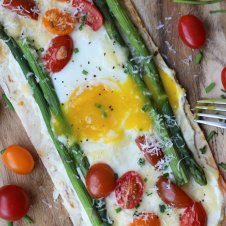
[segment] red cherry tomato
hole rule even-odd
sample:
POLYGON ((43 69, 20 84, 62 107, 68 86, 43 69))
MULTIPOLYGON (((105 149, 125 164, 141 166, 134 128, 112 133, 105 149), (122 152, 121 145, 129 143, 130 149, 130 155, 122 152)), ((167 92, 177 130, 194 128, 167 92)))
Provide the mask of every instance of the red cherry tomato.
POLYGON ((87 14, 86 20, 86 24, 90 26, 94 31, 97 31, 103 25, 104 21, 102 14, 100 12, 97 7, 93 4, 86 0, 73 0, 72 5, 73 7, 77 7, 79 12, 78 13, 76 16, 81 17, 86 14, 87 14))
POLYGON ((3 0, 2 6, 14 12, 15 12, 20 15, 28 17, 35 20, 38 20, 39 15, 39 11, 38 6, 37 6, 35 1, 33 0, 3 0))
POLYGON ((181 219, 180 226, 207 226, 207 215, 205 210, 200 202, 195 202, 193 205, 187 208, 186 209, 183 214, 181 219))
POLYGON ((185 15, 180 18, 178 25, 178 29, 179 35, 183 42, 188 46, 195 49, 200 48, 205 44, 206 38, 206 32, 203 24, 196 16, 192 15, 185 15))
POLYGON ((87 188, 90 195, 95 198, 99 199, 100 198, 104 198, 106 197, 115 189, 116 183, 115 175, 113 170, 109 165, 102 163, 97 163, 99 164, 94 164, 89 170, 87 174, 85 179, 87 188))
POLYGON ((191 206, 193 203, 193 201, 182 189, 172 182, 171 182, 166 178, 163 176, 161 176, 158 180, 156 185, 158 190, 157 189, 158 194, 164 203, 165 203, 176 208, 185 208, 191 206))
POLYGON ((133 171, 128 171, 118 179, 117 184, 115 189, 115 193, 118 205, 123 208, 126 209, 131 209, 135 207, 141 200, 143 194, 144 186, 144 182, 140 175, 137 172, 133 171))
POLYGON ((14 185, 8 185, 0 188, 0 218, 4 219, 8 221, 16 221, 20 219, 26 215, 28 211, 30 206, 30 202, 29 198, 27 194, 21 187, 14 185))
POLYGON ((66 35, 62 36, 58 36, 54 38, 51 42, 50 46, 43 56, 44 63, 47 69, 51 72, 58 72, 64 68, 67 64, 71 58, 73 51, 73 42, 70 36, 66 35))
POLYGON ((152 213, 142 213, 141 215, 134 219, 132 223, 131 222, 130 226, 160 226, 161 224, 160 225, 160 220, 158 216, 152 213))
POLYGON ((226 91, 226 66, 222 71, 221 76, 221 80, 224 88, 226 91))
POLYGON ((136 139, 136 143, 140 150, 141 150, 145 157, 152 166, 156 166, 159 161, 164 158, 164 155, 162 149, 156 146, 153 146, 156 144, 152 144, 145 136, 141 136, 136 139))

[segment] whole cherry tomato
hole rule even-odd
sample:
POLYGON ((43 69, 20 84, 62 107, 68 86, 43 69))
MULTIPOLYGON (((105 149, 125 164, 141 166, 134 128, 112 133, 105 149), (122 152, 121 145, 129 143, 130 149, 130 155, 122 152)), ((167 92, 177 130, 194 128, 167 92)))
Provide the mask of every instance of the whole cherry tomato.
POLYGON ((11 145, 5 149, 2 155, 2 159, 7 168, 8 168, 14 172, 14 173, 21 174, 27 174, 31 173, 35 165, 34 160, 32 156, 29 151, 24 148, 17 145, 11 145))
POLYGON ((115 175, 113 170, 109 165, 102 163, 98 163, 93 165, 92 165, 87 174, 85 179, 87 188, 90 195, 95 198, 99 199, 100 198, 104 198, 106 197, 115 189, 116 183, 115 175))
POLYGON ((58 36, 54 38, 51 42, 50 46, 43 56, 44 64, 49 71, 54 73, 57 72, 61 71, 67 64, 70 60, 73 52, 73 41, 70 36, 66 35, 62 36, 58 36))
POLYGON ((30 201, 28 196, 26 192, 21 187, 14 185, 8 185, 0 188, 0 218, 4 219, 8 221, 16 221, 20 219, 26 215, 29 209, 30 205, 30 201))
POLYGON ((180 18, 178 25, 178 29, 179 35, 183 42, 188 46, 195 49, 200 48, 205 44, 206 40, 206 32, 203 24, 200 19, 193 15, 185 15, 180 18))
POLYGON ((38 20, 39 15, 39 11, 38 6, 37 6, 35 1, 33 0, 3 0, 2 5, 4 7, 14 12, 15 12, 20 15, 28 17, 35 20, 38 20))
POLYGON ((129 225, 132 226, 160 226, 161 224, 160 225, 160 220, 158 216, 153 213, 142 213, 142 214, 135 218, 131 224, 129 225))
POLYGON ((165 203, 176 208, 185 208, 190 206, 193 204, 193 200, 179 187, 175 184, 163 176, 161 176, 158 180, 156 185, 157 187, 157 192, 160 197, 164 203, 165 203))
POLYGON ((100 12, 97 7, 93 4, 86 0, 73 0, 72 5, 73 6, 78 8, 79 10, 78 14, 75 16, 81 17, 85 15, 87 15, 86 18, 86 24, 90 26, 94 31, 97 31, 103 25, 104 21, 102 14, 100 12))
POLYGON ((205 210, 200 202, 195 202, 193 205, 187 208, 186 209, 183 214, 181 218, 180 226, 207 226, 207 215, 205 210))
POLYGON ((226 91, 226 67, 224 67, 224 69, 222 71, 221 76, 221 80, 224 88, 226 91))
POLYGON ((164 158, 164 156, 163 152, 161 148, 157 146, 154 146, 158 143, 154 144, 150 142, 147 137, 143 136, 141 136, 136 139, 136 143, 140 150, 141 150, 145 157, 152 166, 156 166, 159 161, 164 158))
POLYGON ((118 179, 117 184, 115 190, 115 195, 119 206, 125 209, 131 209, 135 207, 141 200, 143 194, 144 186, 144 182, 140 175, 137 172, 133 171, 128 171, 118 179))

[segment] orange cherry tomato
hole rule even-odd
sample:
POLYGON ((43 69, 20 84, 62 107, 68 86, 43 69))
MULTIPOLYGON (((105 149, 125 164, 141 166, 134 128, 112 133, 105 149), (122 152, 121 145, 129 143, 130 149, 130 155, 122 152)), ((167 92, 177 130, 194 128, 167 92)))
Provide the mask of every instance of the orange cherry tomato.
POLYGON ((225 90, 226 90, 226 67, 224 67, 223 71, 222 69, 221 78, 222 84, 225 90))
POLYGON ((165 203, 176 208, 185 208, 190 206, 193 204, 193 200, 179 187, 175 184, 163 176, 161 176, 158 180, 156 185, 158 190, 157 189, 158 194, 164 203, 165 203))
POLYGON ((181 218, 180 226, 207 226, 207 215, 205 210, 200 202, 195 202, 193 205, 187 208, 186 209, 183 214, 181 218))
POLYGON ((2 159, 7 168, 8 168, 17 174, 27 174, 31 173, 34 168, 35 163, 33 158, 29 151, 24 148, 17 145, 12 145, 8 147, 7 147, 3 153, 2 155, 2 159))
POLYGON ((152 213, 142 213, 141 215, 134 219, 132 223, 131 222, 130 226, 160 226, 161 224, 160 225, 160 220, 158 216, 152 213))
POLYGON ((85 179, 87 188, 90 195, 95 198, 99 199, 100 198, 104 198, 108 196, 114 189, 116 185, 116 181, 114 172, 112 168, 108 165, 103 163, 100 163, 92 165, 87 174, 85 179))
POLYGON ((56 9, 53 9, 46 11, 44 16, 43 17, 42 22, 43 24, 50 33, 58 35, 64 35, 68 34, 72 32, 75 26, 76 19, 69 13, 61 11, 61 10, 54 8, 56 9))
POLYGON ((164 154, 161 148, 156 146, 144 136, 140 136, 136 139, 136 143, 139 148, 142 152, 147 160, 152 166, 156 166, 159 161, 164 158, 164 154))

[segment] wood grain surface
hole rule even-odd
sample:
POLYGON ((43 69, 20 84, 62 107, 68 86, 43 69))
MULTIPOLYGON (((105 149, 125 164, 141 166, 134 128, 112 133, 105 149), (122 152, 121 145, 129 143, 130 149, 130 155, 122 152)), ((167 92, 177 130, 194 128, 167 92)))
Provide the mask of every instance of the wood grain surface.
MULTIPOLYGON (((186 89, 189 102, 193 108, 197 99, 207 96, 203 88, 213 81, 217 84, 214 90, 207 97, 214 97, 218 98, 221 94, 220 72, 226 64, 226 14, 209 15, 209 10, 220 8, 226 8, 226 3, 217 4, 208 6, 191 6, 172 3, 172 0, 133 0, 135 6, 144 22, 154 41, 159 48, 160 52, 165 58, 168 65, 177 72, 177 77, 181 85, 186 89), (177 23, 180 16, 189 13, 195 14, 200 17, 205 23, 208 33, 208 44, 203 48, 204 58, 201 65, 195 65, 194 62, 189 62, 189 59, 194 59, 198 51, 194 51, 185 46, 179 39, 177 33, 177 23)), ((30 194, 32 201, 32 206, 28 214, 35 220, 35 226, 70 226, 71 223, 67 213, 61 204, 61 200, 54 201, 53 196, 54 189, 51 180, 45 170, 26 134, 15 112, 8 109, 4 104, 0 99, 0 149, 15 143, 30 149, 36 161, 36 166, 34 172, 28 176, 17 176, 13 174, 3 166, 0 160, 0 186, 8 184, 17 184, 23 186, 30 194)), ((212 130, 216 130, 217 134, 210 142, 213 154, 217 162, 226 162, 226 138, 224 134, 225 130, 208 127, 202 127, 206 135, 212 130)), ((28 224, 20 221, 14 224, 18 226, 24 226, 28 224)), ((5 221, 0 221, 1 226, 5 225, 5 221)), ((226 173, 221 171, 225 178, 226 180, 226 173)))

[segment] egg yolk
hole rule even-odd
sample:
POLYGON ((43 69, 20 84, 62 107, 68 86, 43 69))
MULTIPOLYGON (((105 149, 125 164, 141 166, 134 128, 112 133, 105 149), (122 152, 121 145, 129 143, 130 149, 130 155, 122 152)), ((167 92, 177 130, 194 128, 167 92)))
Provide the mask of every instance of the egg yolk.
POLYGON ((125 83, 121 83, 113 82, 113 85, 101 84, 91 86, 80 90, 79 88, 74 91, 67 102, 64 105, 63 109, 66 117, 72 128, 74 135, 80 140, 88 139, 97 141, 101 139, 105 142, 116 142, 123 138, 125 130, 133 129, 137 131, 148 131, 151 127, 151 120, 148 114, 141 110, 145 103, 141 94, 135 83, 131 77, 128 77, 125 83))
POLYGON ((171 105, 174 112, 174 113, 178 110, 179 104, 179 97, 182 91, 181 87, 176 83, 173 77, 169 75, 163 70, 159 68, 158 70, 163 83, 165 89, 168 97, 169 97, 169 101, 171 105))

